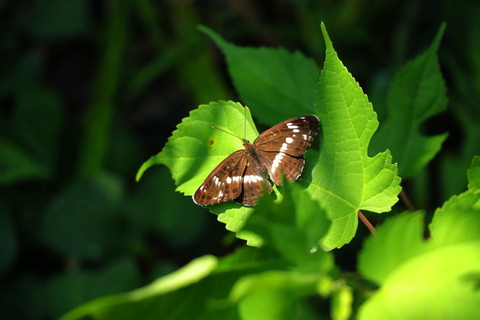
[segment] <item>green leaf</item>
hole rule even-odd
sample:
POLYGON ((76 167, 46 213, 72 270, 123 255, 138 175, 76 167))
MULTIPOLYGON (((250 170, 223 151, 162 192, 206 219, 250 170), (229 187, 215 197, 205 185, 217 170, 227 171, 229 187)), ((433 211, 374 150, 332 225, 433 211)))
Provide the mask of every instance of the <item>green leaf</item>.
POLYGON ((476 189, 453 197, 436 211, 430 227, 431 239, 423 241, 423 214, 415 213, 405 213, 388 220, 378 229, 376 234, 367 239, 359 258, 359 270, 366 277, 380 285, 379 291, 362 305, 359 312, 359 319, 475 319, 480 317, 480 292, 479 287, 480 281, 480 193, 476 189))
POLYGON ((313 113, 313 108, 315 100, 315 90, 318 79, 319 69, 313 60, 305 57, 299 52, 290 53, 283 49, 255 48, 238 47, 227 42, 212 30, 202 26, 199 29, 208 35, 218 45, 225 55, 230 75, 237 90, 245 104, 254 110, 255 117, 265 124, 272 126, 289 118, 313 113))
POLYGON ((31 179, 42 179, 50 177, 51 172, 50 168, 38 161, 34 159, 15 145, 7 141, 0 140, 0 185, 8 185, 19 181, 31 179))
POLYGON ((63 253, 88 258, 97 257, 112 244, 119 241, 120 234, 115 234, 116 229, 112 227, 117 218, 113 214, 118 207, 123 191, 121 182, 114 177, 106 174, 74 181, 52 199, 48 207, 40 230, 42 239, 52 247, 63 253))
POLYGON ((476 189, 480 189, 480 156, 475 156, 472 161, 471 165, 467 172, 468 180, 468 188, 471 190, 476 189))
POLYGON ((11 130, 16 139, 21 143, 22 147, 37 159, 44 163, 52 166, 56 165, 57 152, 60 144, 61 135, 61 131, 63 127, 65 114, 60 99, 59 95, 56 91, 49 88, 36 85, 27 84, 19 88, 16 93, 15 108, 13 113, 11 130))
POLYGON ((389 92, 387 102, 389 115, 373 141, 374 150, 390 149, 399 167, 399 175, 405 178, 413 177, 427 165, 439 151, 443 142, 447 138, 447 133, 426 137, 421 132, 421 125, 431 117, 445 110, 447 104, 446 87, 440 69, 436 52, 445 29, 445 25, 443 24, 430 47, 422 54, 402 68, 397 74, 389 92))
POLYGON ((190 296, 185 295, 185 291, 181 291, 182 288, 194 285, 212 273, 215 269, 218 263, 217 258, 210 256, 203 256, 192 261, 182 268, 173 273, 158 279, 149 285, 144 287, 127 293, 99 298, 82 305, 72 310, 61 318, 62 320, 79 319, 88 315, 95 315, 95 318, 102 319, 131 319, 138 318, 138 314, 142 314, 143 319, 157 319, 168 316, 172 319, 182 319, 194 318, 199 311, 196 306, 200 305, 205 301, 194 301, 197 297, 201 300, 207 298, 202 293, 194 290, 190 292, 190 296), (182 300, 181 304, 177 303, 182 300))
POLYGON ((324 210, 296 183, 286 183, 281 189, 283 198, 274 201, 273 197, 264 197, 256 207, 248 219, 243 229, 250 231, 260 236, 263 241, 263 247, 268 248, 272 248, 285 258, 304 270, 316 270, 322 263, 331 267, 331 263, 326 263, 331 257, 320 249, 322 239, 325 235, 329 227, 330 223, 324 210))
POLYGON ((323 134, 320 157, 312 172, 312 182, 307 190, 313 198, 319 201, 322 207, 327 211, 332 222, 329 232, 324 240, 323 244, 326 249, 333 249, 349 242, 354 236, 358 224, 357 212, 361 209, 379 213, 389 211, 398 200, 397 196, 400 191, 400 179, 397 175, 397 167, 391 163, 391 156, 388 150, 369 158, 367 153, 370 140, 378 126, 377 118, 366 96, 358 84, 339 59, 334 49, 323 24, 322 28, 326 45, 326 60, 319 80, 316 107, 316 113, 319 117, 322 125, 323 134))
POLYGON ((125 260, 119 260, 112 263, 105 268, 95 271, 85 271, 64 273, 50 279, 41 290, 39 296, 42 296, 42 302, 40 306, 47 318, 57 318, 69 310, 89 300, 103 296, 122 292, 130 290, 138 285, 139 280, 136 268, 133 261, 125 260))

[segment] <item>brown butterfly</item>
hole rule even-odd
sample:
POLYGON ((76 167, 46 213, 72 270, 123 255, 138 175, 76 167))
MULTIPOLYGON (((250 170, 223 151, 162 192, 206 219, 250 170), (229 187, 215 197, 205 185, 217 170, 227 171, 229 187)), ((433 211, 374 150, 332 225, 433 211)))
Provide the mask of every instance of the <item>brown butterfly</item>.
POLYGON ((319 128, 319 119, 313 114, 286 120, 270 128, 258 136, 252 144, 247 139, 241 139, 245 149, 236 151, 231 154, 216 167, 208 176, 193 196, 193 201, 200 205, 211 205, 231 200, 245 206, 254 206, 265 191, 271 194, 272 186, 267 179, 268 175, 276 185, 281 185, 283 175, 289 181, 295 181, 301 175, 305 161, 303 155, 310 146, 319 128))

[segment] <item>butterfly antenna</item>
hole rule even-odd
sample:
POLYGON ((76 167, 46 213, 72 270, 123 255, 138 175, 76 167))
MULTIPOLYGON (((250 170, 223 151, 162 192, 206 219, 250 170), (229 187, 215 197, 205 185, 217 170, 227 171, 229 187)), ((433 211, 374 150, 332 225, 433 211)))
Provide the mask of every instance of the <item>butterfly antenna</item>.
POLYGON ((246 139, 246 116, 247 106, 245 106, 244 109, 244 139, 246 139))
POLYGON ((213 126, 211 126, 211 128, 216 129, 228 134, 237 138, 243 141, 243 139, 234 134, 220 128, 213 126))

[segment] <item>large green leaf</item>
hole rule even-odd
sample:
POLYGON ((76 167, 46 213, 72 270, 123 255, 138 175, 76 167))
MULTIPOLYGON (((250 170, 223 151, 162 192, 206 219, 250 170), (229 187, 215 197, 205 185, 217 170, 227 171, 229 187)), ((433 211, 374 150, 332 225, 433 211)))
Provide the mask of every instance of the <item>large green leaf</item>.
POLYGON ((41 303, 38 303, 43 315, 47 318, 56 319, 63 314, 80 304, 99 297, 126 291, 135 288, 139 283, 138 271, 133 261, 122 259, 111 263, 102 269, 93 271, 82 270, 74 271, 69 271, 50 278, 40 291, 38 296, 42 296, 41 303))
MULTIPOLYGON (((199 311, 195 306, 200 306, 205 301, 200 301, 206 297, 198 294, 195 296, 185 296, 181 289, 194 284, 206 277, 214 271, 218 263, 217 259, 212 256, 205 256, 192 261, 187 265, 171 274, 158 279, 149 285, 127 293, 116 295, 103 297, 89 302, 74 309, 62 317, 63 320, 84 318, 87 315, 94 315, 96 319, 135 319, 141 314, 144 319, 157 319, 168 316, 172 319, 181 319, 182 316, 194 317, 199 311), (195 298, 200 298, 196 302, 195 298)), ((196 293, 193 289, 190 293, 196 293)))
POLYGON ((387 101, 388 109, 388 118, 376 135, 372 142, 375 150, 390 149, 399 167, 399 175, 405 178, 413 177, 428 164, 439 151, 443 142, 448 137, 446 133, 428 137, 421 133, 421 126, 431 117, 445 110, 447 104, 446 87, 440 69, 436 52, 439 46, 445 28, 443 24, 431 46, 423 53, 403 67, 397 74, 390 88, 387 101))
MULTIPOLYGON (((475 319, 480 317, 480 289, 480 206, 480 190, 474 189, 453 197, 435 212, 430 228, 431 239, 426 242, 423 238, 423 213, 405 213, 386 221, 377 231, 375 235, 367 239, 359 258, 359 271, 380 286, 378 292, 365 302, 360 309, 359 319, 475 319)), ((471 167, 479 168, 477 164, 471 167)))
POLYGON ((332 221, 331 228, 324 241, 324 248, 329 249, 339 247, 353 239, 357 226, 357 211, 362 209, 380 213, 387 211, 398 201, 397 195, 400 191, 400 179, 397 175, 397 167, 391 163, 391 156, 388 150, 372 157, 368 157, 368 148, 370 140, 378 126, 376 114, 366 96, 358 84, 339 59, 335 51, 324 26, 322 26, 326 44, 326 60, 319 80, 316 107, 316 113, 321 120, 323 134, 320 156, 312 172, 312 182, 307 190, 313 198, 319 201, 322 208, 326 209, 332 221))
POLYGON ((205 27, 199 28, 211 37, 224 53, 228 66, 229 73, 237 90, 241 97, 243 102, 253 110, 255 115, 262 123, 272 126, 291 117, 300 116, 312 113, 315 100, 315 90, 318 79, 319 69, 313 60, 305 57, 299 52, 290 53, 283 49, 257 48, 240 47, 230 44, 213 31, 205 27))

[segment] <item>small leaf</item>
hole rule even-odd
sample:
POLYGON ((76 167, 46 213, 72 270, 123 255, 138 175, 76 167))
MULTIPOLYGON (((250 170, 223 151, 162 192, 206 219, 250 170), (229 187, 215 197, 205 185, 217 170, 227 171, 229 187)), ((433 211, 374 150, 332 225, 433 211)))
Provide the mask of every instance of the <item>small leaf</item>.
POLYGON ((272 126, 286 119, 313 113, 313 108, 315 100, 315 89, 318 81, 319 69, 313 60, 305 57, 299 52, 290 53, 283 49, 256 48, 238 47, 227 42, 216 33, 203 26, 199 29, 211 37, 224 53, 233 82, 244 103, 254 111, 255 117, 265 124, 272 126))
POLYGON ((326 58, 318 86, 316 110, 322 125, 323 135, 320 156, 312 172, 312 182, 307 190, 327 211, 332 221, 332 225, 325 239, 323 244, 326 249, 340 247, 351 240, 355 233, 358 221, 357 212, 362 209, 380 213, 389 211, 398 200, 397 196, 401 189, 399 185, 400 179, 397 175, 397 167, 391 163, 391 156, 388 150, 369 158, 367 153, 370 140, 378 126, 377 118, 371 104, 358 84, 339 59, 328 36, 326 29, 322 23, 322 28, 326 45, 326 58))
POLYGON ((381 150, 389 148, 394 156, 394 161, 398 162, 399 168, 399 175, 405 178, 413 177, 428 164, 439 151, 447 135, 446 133, 438 135, 426 137, 421 133, 421 126, 429 118, 445 110, 447 104, 446 87, 440 69, 436 52, 446 26, 442 25, 431 46, 422 54, 402 68, 397 74, 389 92, 387 101, 389 114, 387 120, 376 135, 373 141, 374 150, 381 150))
POLYGON ((297 183, 287 183, 282 188, 282 199, 274 201, 272 197, 264 197, 260 203, 255 207, 242 230, 248 230, 260 236, 264 241, 262 246, 273 248, 283 257, 295 264, 305 269, 316 269, 326 260, 326 253, 320 248, 322 239, 325 235, 330 224, 325 212, 297 183))
POLYGON ((32 179, 43 179, 49 177, 51 173, 51 169, 38 161, 34 159, 15 145, 9 142, 0 139, 0 185, 6 185, 25 180, 32 179))
POLYGON ((476 189, 480 189, 480 156, 475 156, 472 161, 471 165, 467 172, 468 180, 468 188, 471 190, 476 189))

